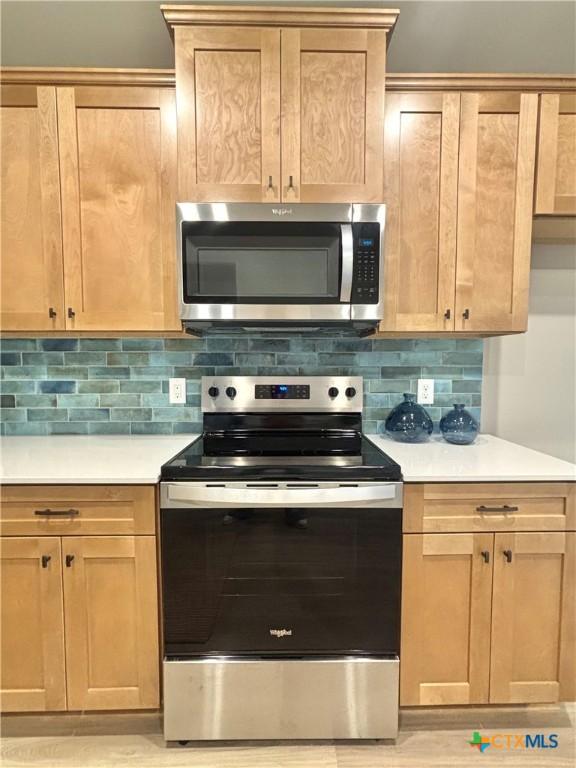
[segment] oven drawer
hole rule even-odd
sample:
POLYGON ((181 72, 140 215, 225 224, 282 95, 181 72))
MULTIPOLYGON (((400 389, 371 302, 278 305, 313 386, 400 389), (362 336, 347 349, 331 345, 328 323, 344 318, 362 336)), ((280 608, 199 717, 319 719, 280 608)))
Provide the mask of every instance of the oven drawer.
POLYGON ((573 530, 576 524, 575 503, 576 498, 574 483, 455 483, 451 484, 405 484, 403 528, 405 533, 508 531, 554 531, 573 530))
POLYGON ((98 535, 155 534, 155 486, 121 486, 27 485, 23 486, 4 486, 1 490, 0 531, 1 535, 50 535, 98 535))

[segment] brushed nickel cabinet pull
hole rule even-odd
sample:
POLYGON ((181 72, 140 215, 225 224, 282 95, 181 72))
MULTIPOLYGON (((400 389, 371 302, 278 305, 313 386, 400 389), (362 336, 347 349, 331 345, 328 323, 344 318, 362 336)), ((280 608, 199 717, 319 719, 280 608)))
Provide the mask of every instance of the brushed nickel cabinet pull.
POLYGON ((451 311, 448 307, 445 312, 444 314, 444 318, 448 320, 451 318, 451 311))
POLYGON ((51 559, 51 556, 47 555, 43 555, 41 558, 41 562, 42 568, 47 568, 49 563, 51 559))
POLYGON ((77 516, 81 513, 77 509, 59 510, 53 510, 48 508, 43 510, 35 510, 33 515, 40 516, 77 516))
POLYGON ((519 506, 512 506, 505 504, 500 506, 489 506, 481 505, 475 508, 477 512, 484 513, 495 513, 506 514, 519 511, 519 506))
POLYGON ((503 554, 507 562, 510 563, 512 562, 512 551, 509 549, 503 551, 503 554))
POLYGON ((73 555, 66 555, 65 560, 66 567, 70 568, 75 558, 75 556, 73 555))
POLYGON ((291 174, 289 177, 289 183, 288 188, 290 189, 294 189, 293 177, 291 174))
POLYGON ((75 317, 75 311, 70 307, 68 307, 67 316, 71 319, 75 317))
POLYGON ((467 307, 463 312, 462 315, 463 319, 467 320, 470 316, 470 311, 467 307))
POLYGON ((49 318, 53 319, 56 318, 57 314, 56 310, 52 307, 50 307, 49 310, 49 318))
POLYGON ((271 190, 273 189, 273 179, 272 175, 270 175, 268 181, 268 189, 271 190))
POLYGON ((484 562, 488 564, 490 561, 490 555, 489 551, 482 551, 481 553, 482 559, 483 557, 484 562))

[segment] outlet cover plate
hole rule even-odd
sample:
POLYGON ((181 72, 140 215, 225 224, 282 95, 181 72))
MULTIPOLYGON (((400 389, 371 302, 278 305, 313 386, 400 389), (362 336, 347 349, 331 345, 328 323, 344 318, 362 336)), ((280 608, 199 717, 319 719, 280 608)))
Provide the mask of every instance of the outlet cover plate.
POLYGON ((169 400, 170 404, 186 404, 186 378, 169 378, 169 400))
POLYGON ((434 379, 418 379, 417 400, 418 403, 424 405, 432 405, 434 402, 434 379))

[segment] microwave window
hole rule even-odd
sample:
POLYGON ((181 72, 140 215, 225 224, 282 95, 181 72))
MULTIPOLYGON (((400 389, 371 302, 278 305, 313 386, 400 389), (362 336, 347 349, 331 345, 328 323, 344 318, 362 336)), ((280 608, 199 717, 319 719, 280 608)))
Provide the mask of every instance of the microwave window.
POLYGON ((307 225, 312 231, 303 233, 301 224, 296 231, 288 225, 275 225, 274 235, 266 231, 254 235, 254 229, 264 228, 262 224, 250 224, 252 231, 249 235, 243 231, 247 224, 200 224, 200 231, 185 234, 184 268, 186 301, 239 302, 266 303, 338 301, 341 265, 340 244, 340 228, 336 225, 307 225), (213 229, 213 234, 205 233, 206 225, 213 229))

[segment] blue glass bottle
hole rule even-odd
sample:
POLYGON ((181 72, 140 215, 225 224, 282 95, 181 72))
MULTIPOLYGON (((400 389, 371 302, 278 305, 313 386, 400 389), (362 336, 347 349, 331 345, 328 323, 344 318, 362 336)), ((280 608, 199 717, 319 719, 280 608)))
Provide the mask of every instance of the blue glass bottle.
POLYGON ((454 404, 454 409, 440 419, 440 429, 444 438, 447 442, 459 445, 465 445, 473 443, 479 431, 479 425, 475 418, 466 410, 464 404, 454 404))
POLYGON ((433 424, 432 420, 424 408, 415 401, 416 395, 409 393, 403 393, 404 401, 395 407, 388 416, 385 423, 385 427, 387 434, 397 441, 413 443, 427 441, 433 430, 433 424))

